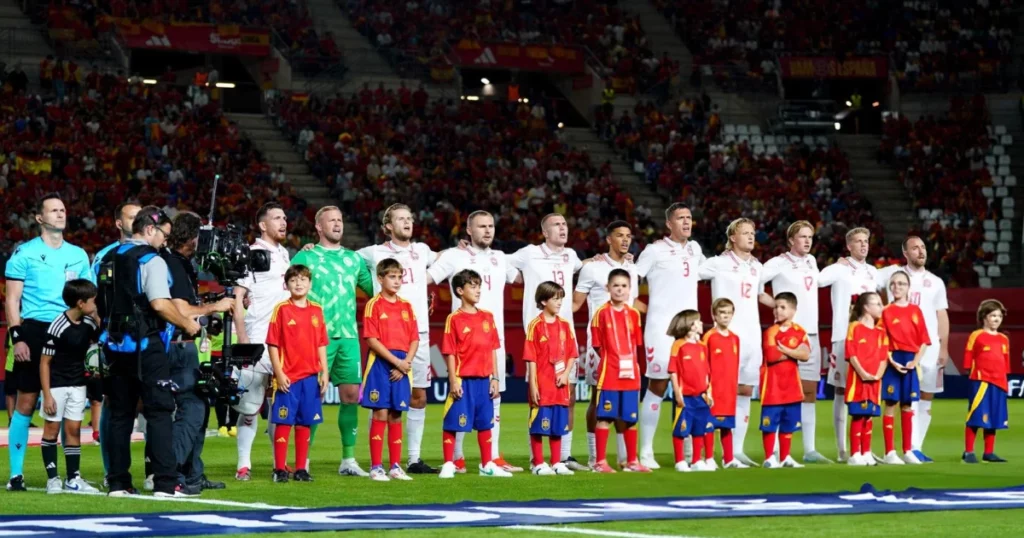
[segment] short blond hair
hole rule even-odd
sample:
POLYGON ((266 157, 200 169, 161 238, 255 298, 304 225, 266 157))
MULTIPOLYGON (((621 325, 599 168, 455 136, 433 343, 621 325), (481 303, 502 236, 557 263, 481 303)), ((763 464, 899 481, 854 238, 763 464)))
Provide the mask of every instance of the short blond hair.
POLYGON ((468 215, 467 220, 467 229, 477 217, 490 217, 494 219, 493 215, 489 212, 484 210, 475 210, 468 215))
POLYGON ((730 237, 736 234, 740 226, 744 224, 749 224, 756 233, 756 225, 752 219, 742 217, 734 220, 728 225, 726 232, 727 245, 725 250, 732 250, 734 246, 730 237))
POLYGON ((848 231, 845 236, 846 242, 848 243, 853 240, 853 236, 860 234, 864 234, 869 241, 871 236, 870 230, 864 227, 857 227, 848 231))
POLYGON ((793 223, 788 227, 787 232, 787 239, 791 240, 804 228, 808 228, 812 231, 812 235, 815 231, 815 226, 806 220, 801 220, 793 223))
POLYGON ((382 218, 382 222, 381 226, 385 233, 389 235, 386 226, 392 223, 392 215, 394 211, 402 209, 409 211, 411 214, 411 208, 405 204, 399 203, 395 203, 388 207, 384 212, 382 218))
POLYGON ((332 206, 326 206, 322 207, 316 212, 314 222, 319 222, 322 216, 327 213, 331 211, 337 211, 340 213, 344 214, 339 207, 331 205, 332 206))

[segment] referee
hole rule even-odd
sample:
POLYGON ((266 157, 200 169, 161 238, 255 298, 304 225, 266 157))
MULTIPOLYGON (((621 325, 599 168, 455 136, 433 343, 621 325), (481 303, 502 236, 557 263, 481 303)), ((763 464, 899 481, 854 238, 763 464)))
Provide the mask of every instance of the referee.
POLYGON ((18 395, 9 430, 9 451, 10 479, 7 485, 7 491, 25 491, 23 468, 28 441, 31 416, 34 412, 41 388, 40 375, 40 359, 48 328, 51 322, 67 309, 62 296, 65 282, 81 278, 93 280, 87 255, 83 249, 65 242, 62 235, 67 221, 65 205, 57 194, 50 194, 43 197, 38 206, 36 220, 40 226, 40 236, 19 246, 6 264, 6 314, 15 362, 6 383, 15 383, 18 395))

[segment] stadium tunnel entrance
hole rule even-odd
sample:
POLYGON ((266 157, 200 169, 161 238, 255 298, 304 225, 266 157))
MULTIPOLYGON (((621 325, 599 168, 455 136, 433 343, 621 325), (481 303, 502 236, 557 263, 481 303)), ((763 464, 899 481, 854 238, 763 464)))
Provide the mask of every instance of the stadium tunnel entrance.
POLYGON ((502 102, 523 102, 531 107, 539 103, 545 109, 545 119, 552 128, 558 128, 560 123, 563 128, 574 127, 589 127, 589 123, 562 92, 548 75, 539 72, 462 68, 461 73, 462 86, 461 91, 464 99, 494 100, 502 102))
POLYGON ((827 100, 836 103, 837 113, 833 123, 839 127, 834 130, 847 134, 881 134, 882 118, 881 111, 886 110, 889 79, 869 78, 839 78, 797 79, 789 78, 783 80, 786 100, 813 100, 820 101, 827 100))
POLYGON ((253 113, 261 113, 262 99, 260 86, 251 73, 254 66, 258 73, 259 65, 253 59, 236 56, 208 54, 195 54, 145 49, 132 49, 130 60, 130 73, 142 77, 147 84, 169 84, 185 88, 194 83, 197 73, 206 73, 210 79, 208 84, 211 100, 220 100, 224 112, 253 113))

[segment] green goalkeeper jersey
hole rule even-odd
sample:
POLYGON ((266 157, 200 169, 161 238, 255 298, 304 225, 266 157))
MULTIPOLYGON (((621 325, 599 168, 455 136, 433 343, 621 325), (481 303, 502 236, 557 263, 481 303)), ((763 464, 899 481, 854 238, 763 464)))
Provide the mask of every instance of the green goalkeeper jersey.
POLYGON ((371 275, 362 257, 353 251, 342 247, 336 250, 327 249, 317 244, 312 250, 298 252, 291 260, 292 265, 299 264, 309 267, 313 276, 309 298, 322 306, 329 338, 359 338, 359 333, 356 321, 356 288, 362 289, 368 296, 373 296, 373 283, 371 275))

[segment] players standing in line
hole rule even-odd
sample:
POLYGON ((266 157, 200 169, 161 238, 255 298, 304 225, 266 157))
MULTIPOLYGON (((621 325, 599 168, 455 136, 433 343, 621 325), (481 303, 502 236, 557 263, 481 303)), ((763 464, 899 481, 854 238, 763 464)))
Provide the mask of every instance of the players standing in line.
POLYGON ((993 463, 1007 462, 994 453, 996 431, 1008 428, 1007 395, 1007 376, 1009 372, 1009 339, 1005 334, 997 332, 1006 315, 1006 308, 998 300, 990 299, 982 302, 978 310, 977 317, 980 328, 972 333, 966 345, 964 363, 970 382, 970 392, 968 400, 968 413, 965 431, 965 451, 961 459, 966 463, 978 463, 974 450, 978 428, 984 429, 984 448, 983 461, 993 463))
MULTIPOLYGON (((397 259, 403 268, 402 285, 398 295, 412 304, 418 325, 419 343, 412 363, 412 396, 407 417, 408 445, 408 472, 414 474, 432 474, 438 472, 421 460, 421 447, 425 423, 427 398, 426 391, 431 385, 428 284, 435 282, 426 271, 439 256, 425 244, 413 241, 414 218, 409 207, 403 204, 393 204, 384 211, 382 221, 382 230, 389 239, 382 244, 364 247, 357 252, 366 262, 367 267, 376 267, 383 259, 397 259)), ((350 421, 341 434, 351 433, 350 439, 354 444, 357 424, 357 407, 353 406, 350 421)), ((381 292, 380 281, 374 281, 374 294, 381 292)), ((361 469, 358 476, 368 476, 361 469)))
POLYGON ((514 475, 497 466, 492 460, 490 432, 494 424, 492 400, 500 395, 496 372, 499 359, 496 352, 500 345, 492 314, 478 308, 482 278, 474 270, 462 270, 452 278, 452 284, 462 303, 459 310, 447 316, 441 351, 445 356, 448 367, 449 389, 443 421, 443 447, 444 461, 438 478, 450 479, 455 477, 454 448, 456 432, 477 431, 481 457, 479 475, 491 477, 510 477, 514 475))
MULTIPOLYGON (((366 476, 354 457, 358 419, 359 388, 362 381, 359 331, 356 321, 356 303, 357 287, 370 296, 373 290, 373 279, 362 257, 341 245, 344 232, 344 222, 341 210, 335 206, 326 206, 317 211, 315 220, 320 239, 316 246, 297 253, 293 260, 294 264, 308 266, 313 276, 309 298, 323 307, 329 341, 327 352, 328 373, 332 384, 338 387, 340 403, 338 423, 342 447, 340 474, 354 476, 366 476)), ((315 440, 319 424, 313 424, 311 431, 311 445, 315 440)))
MULTIPOLYGON (((763 265, 762 284, 770 283, 774 294, 788 292, 795 295, 800 305, 796 322, 808 332, 811 354, 808 361, 799 363, 803 397, 801 406, 804 456, 804 463, 833 463, 817 451, 815 446, 816 424, 816 406, 817 390, 821 377, 821 348, 818 337, 818 282, 819 272, 816 260, 811 251, 815 228, 809 221, 796 221, 788 228, 787 235, 790 251, 775 257, 763 265)), ((758 297, 761 304, 774 308, 774 301, 771 295, 763 293, 758 297)))
POLYGON ((529 427, 532 458, 530 471, 536 475, 574 475, 572 471, 561 460, 561 438, 569 429, 568 417, 570 384, 568 378, 578 356, 578 348, 573 328, 569 321, 558 315, 565 297, 563 288, 555 282, 547 281, 538 286, 534 301, 544 310, 527 328, 527 337, 524 343, 523 357, 528 369, 527 376, 530 408, 529 427), (543 462, 543 437, 549 437, 551 464, 543 462))
POLYGON ((705 434, 714 431, 709 407, 714 404, 711 393, 710 376, 707 348, 700 340, 703 327, 698 310, 685 310, 673 317, 667 332, 675 339, 669 370, 677 406, 673 430, 673 443, 676 472, 701 471, 714 471, 715 467, 708 467, 704 460, 711 459, 712 447, 705 447, 705 434), (683 440, 688 437, 692 440, 692 461, 688 463, 685 457, 683 440), (707 457, 701 458, 703 450, 707 457))
POLYGON ((411 381, 410 372, 419 342, 417 321, 412 304, 398 296, 404 270, 396 259, 384 259, 376 267, 377 278, 381 286, 381 292, 366 303, 363 320, 363 333, 369 352, 361 398, 362 407, 370 409, 372 414, 369 435, 371 463, 370 478, 376 481, 411 480, 401 467, 402 447, 402 413, 408 410, 411 397, 411 381), (386 430, 388 438, 390 471, 386 472, 382 466, 383 441, 386 430))
POLYGON ((852 418, 850 432, 851 446, 848 464, 852 466, 873 466, 878 464, 871 455, 872 418, 880 415, 880 394, 881 380, 887 368, 889 349, 889 342, 884 328, 881 324, 882 312, 881 298, 877 293, 867 292, 859 296, 851 312, 849 328, 847 334, 845 355, 848 359, 849 369, 847 376, 846 399, 849 414, 852 418))
POLYGON ((739 383, 736 410, 736 431, 733 437, 734 458, 747 465, 755 465, 751 459, 743 453, 743 449, 750 418, 750 407, 754 384, 758 383, 762 357, 760 322, 758 308, 758 296, 764 291, 761 281, 762 265, 752 254, 755 244, 755 225, 750 219, 740 218, 731 222, 726 231, 728 244, 725 252, 700 264, 699 274, 701 280, 711 280, 711 293, 713 301, 723 298, 729 299, 735 306, 735 313, 730 327, 740 339, 740 366, 738 378, 739 383))
MULTIPOLYGON (((562 287, 566 296, 572 295, 573 275, 581 270, 583 264, 574 249, 566 247, 568 239, 568 224, 561 214, 552 213, 545 216, 540 222, 545 242, 539 245, 528 245, 507 258, 509 264, 521 272, 521 279, 524 285, 523 296, 523 326, 525 331, 531 321, 541 313, 534 300, 537 288, 545 281, 553 281, 562 287)), ((574 423, 575 387, 570 386, 569 422, 570 432, 562 438, 561 459, 572 471, 589 471, 587 466, 579 463, 571 454, 574 423)), ((563 301, 559 315, 568 321, 573 319, 572 301, 563 301)), ((578 372, 569 372, 570 385, 575 385, 578 380, 578 372)))
POLYGON ((615 473, 606 460, 607 441, 611 424, 615 423, 618 431, 624 434, 627 456, 624 472, 650 472, 650 469, 639 463, 637 456, 637 435, 636 426, 638 411, 640 382, 636 348, 643 346, 642 329, 639 311, 629 305, 631 277, 623 268, 611 270, 608 277, 608 287, 610 301, 599 308, 590 325, 593 346, 600 356, 600 373, 597 388, 598 408, 597 412, 596 449, 597 462, 593 470, 600 473, 615 473))
POLYGON ((923 463, 933 462, 923 453, 922 449, 931 421, 931 411, 934 395, 943 392, 945 369, 948 359, 949 330, 948 303, 944 281, 926 269, 927 256, 926 247, 922 239, 911 235, 903 243, 903 254, 908 263, 905 267, 891 266, 879 270, 876 285, 880 289, 888 285, 889 279, 894 272, 904 270, 910 277, 909 299, 911 303, 920 306, 932 345, 920 361, 920 381, 921 397, 914 410, 914 436, 912 442, 915 457, 923 463))
POLYGON ((713 429, 705 435, 705 447, 709 455, 704 464, 711 469, 717 469, 717 464, 713 458, 714 450, 714 429, 719 430, 723 452, 723 468, 737 468, 742 469, 750 467, 734 458, 733 433, 737 402, 740 348, 740 339, 730 328, 735 310, 734 304, 728 298, 719 298, 713 302, 712 309, 715 325, 711 330, 704 334, 702 341, 708 351, 711 382, 711 386, 716 387, 713 402, 710 410, 713 429))
MULTIPOLYGON (((474 211, 467 217, 467 231, 470 243, 464 247, 445 250, 428 270, 428 275, 434 282, 441 283, 460 271, 471 268, 482 277, 480 307, 493 314, 501 346, 498 351, 498 363, 499 391, 504 392, 506 387, 505 336, 504 311, 505 285, 515 281, 519 271, 510 265, 505 253, 491 248, 495 235, 495 221, 492 215, 485 211, 474 211)), ((506 463, 499 448, 500 432, 500 411, 501 397, 493 399, 495 422, 492 432, 492 454, 496 465, 509 472, 521 472, 522 468, 506 463)), ((455 453, 455 463, 459 473, 465 473, 465 462, 463 454, 463 444, 464 434, 459 433, 456 440, 455 453)), ((452 313, 459 309, 461 302, 452 289, 452 313)))
POLYGON ((846 424, 847 408, 845 400, 848 366, 845 356, 845 339, 849 322, 849 313, 851 305, 859 294, 876 291, 877 268, 865 262, 869 249, 870 232, 865 228, 853 228, 846 233, 846 245, 850 255, 825 268, 818 277, 818 287, 831 287, 832 323, 832 338, 828 382, 836 389, 833 404, 833 423, 839 462, 847 462, 846 437, 846 424))
POLYGON ((700 246, 696 241, 691 241, 693 222, 691 210, 681 203, 673 203, 665 212, 668 236, 646 247, 640 255, 636 267, 638 275, 646 279, 649 287, 649 301, 645 333, 648 387, 640 409, 640 464, 653 469, 659 468, 653 454, 653 442, 669 377, 668 368, 674 340, 664 332, 674 315, 682 310, 698 310, 697 286, 699 279, 700 266, 705 258, 700 246))
POLYGON ((772 469, 782 467, 799 468, 804 466, 795 461, 790 454, 792 434, 801 429, 801 414, 802 388, 799 382, 799 364, 810 359, 810 343, 805 330, 793 321, 798 309, 798 303, 795 295, 784 291, 774 297, 774 312, 776 323, 765 331, 763 343, 764 353, 764 363, 761 369, 762 380, 760 389, 761 411, 761 425, 765 455, 764 468, 772 469), (778 460, 773 453, 777 433, 779 450, 778 460))
POLYGON ((57 194, 44 196, 39 204, 35 218, 40 227, 40 236, 19 246, 7 262, 5 270, 6 288, 5 311, 15 364, 6 381, 16 383, 18 390, 16 406, 9 428, 9 447, 10 479, 7 485, 7 491, 25 491, 23 472, 24 459, 29 439, 29 428, 41 388, 40 361, 49 325, 68 308, 62 297, 65 282, 81 278, 92 280, 88 257, 84 250, 65 241, 63 235, 67 220, 65 205, 57 194))
MULTIPOLYGON (((598 309, 609 300, 607 285, 609 272, 617 268, 625 269, 631 275, 631 290, 630 303, 641 312, 646 311, 646 306, 638 300, 639 290, 639 280, 636 266, 627 257, 633 234, 627 222, 615 221, 607 225, 605 237, 609 250, 607 254, 584 266, 580 271, 578 280, 573 296, 572 312, 577 312, 586 301, 588 308, 588 326, 598 309)), ((588 466, 593 467, 596 462, 596 404, 594 388, 598 381, 599 357, 592 347, 592 335, 588 332, 588 342, 583 367, 585 381, 591 388, 591 396, 587 411, 587 434, 589 454, 588 466)), ((620 464, 626 461, 624 438, 620 433, 617 437, 619 450, 617 455, 620 464)))
POLYGON ((886 451, 884 464, 923 464, 912 451, 912 433, 915 429, 912 406, 920 397, 920 364, 931 344, 920 308, 908 300, 910 282, 909 277, 904 271, 895 271, 892 275, 888 286, 892 300, 883 310, 881 326, 885 328, 890 345, 889 367, 882 380, 883 398, 885 402, 884 432, 886 451), (903 439, 903 459, 897 455, 893 447, 894 425, 894 412, 897 405, 901 407, 901 431, 903 439))
MULTIPOLYGON (((287 235, 287 216, 279 204, 271 202, 262 206, 255 217, 261 236, 249 247, 253 250, 263 250, 270 253, 271 261, 270 271, 263 273, 252 273, 237 282, 235 287, 234 324, 239 343, 265 343, 275 306, 290 297, 284 276, 290 265, 290 254, 282 244, 287 235), (249 307, 245 308, 245 298, 248 293, 250 297, 249 307)), ((242 369, 239 375, 239 387, 246 389, 235 408, 239 413, 237 428, 237 443, 238 457, 235 480, 246 481, 250 480, 251 457, 252 445, 257 434, 259 410, 264 404, 273 373, 269 352, 265 350, 262 359, 253 366, 242 369)), ((268 432, 272 446, 275 439, 273 422, 268 420, 268 432)))

